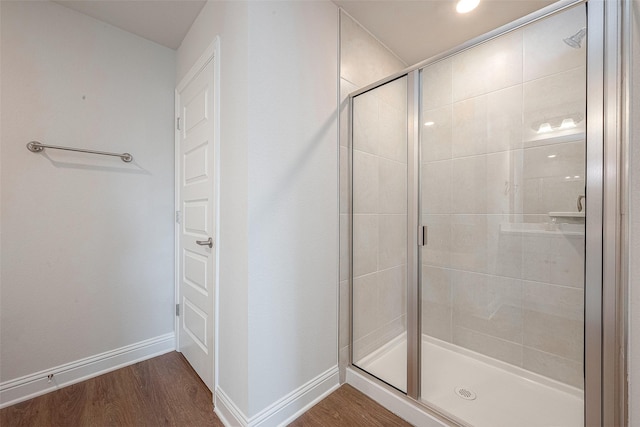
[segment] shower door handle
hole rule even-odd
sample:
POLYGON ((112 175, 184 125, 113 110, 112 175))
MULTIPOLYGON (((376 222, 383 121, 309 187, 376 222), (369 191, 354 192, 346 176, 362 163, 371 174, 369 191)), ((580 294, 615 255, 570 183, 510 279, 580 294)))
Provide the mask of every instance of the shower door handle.
POLYGON ((203 246, 207 246, 210 248, 214 247, 213 246, 213 242, 211 237, 210 237, 206 240, 196 240, 196 244, 203 246))
POLYGON ((427 226, 419 226, 418 229, 418 246, 426 246, 427 244, 427 226))

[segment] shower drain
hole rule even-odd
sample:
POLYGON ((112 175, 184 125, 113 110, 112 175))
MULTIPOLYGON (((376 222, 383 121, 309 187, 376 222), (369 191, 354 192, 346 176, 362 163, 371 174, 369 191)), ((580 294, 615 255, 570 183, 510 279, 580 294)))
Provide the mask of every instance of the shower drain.
POLYGON ((455 393, 460 397, 467 400, 475 400, 477 396, 476 393, 471 390, 467 387, 456 387, 455 389, 455 393))

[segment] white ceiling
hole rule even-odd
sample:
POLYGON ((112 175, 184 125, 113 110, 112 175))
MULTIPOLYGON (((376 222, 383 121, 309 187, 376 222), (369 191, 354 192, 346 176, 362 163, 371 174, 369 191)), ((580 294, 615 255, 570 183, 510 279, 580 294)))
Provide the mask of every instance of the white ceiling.
MULTIPOLYGON (((467 40, 482 34, 550 4, 556 0, 482 0, 477 9, 463 16, 455 12, 455 0, 332 0, 352 16, 409 65, 413 64, 456 46, 467 40)), ((207 0, 52 0, 57 3, 173 49, 178 48, 191 25, 207 0)))
POLYGON ((555 0, 481 0, 480 5, 473 11, 466 14, 458 14, 455 10, 456 0, 333 0, 333 2, 342 8, 373 34, 408 65, 412 65, 437 54, 453 48, 467 40, 481 35, 493 29, 506 24, 555 2, 555 0))
POLYGON ((157 43, 172 49, 177 49, 197 16, 207 0, 76 0, 72 1, 66 0, 53 0, 57 3, 157 43))

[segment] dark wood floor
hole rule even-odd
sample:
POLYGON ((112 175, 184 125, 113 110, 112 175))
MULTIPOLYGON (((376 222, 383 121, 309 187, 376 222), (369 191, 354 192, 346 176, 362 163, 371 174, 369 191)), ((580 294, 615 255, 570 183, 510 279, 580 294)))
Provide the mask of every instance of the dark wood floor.
MULTIPOLYGON (((33 427, 75 427, 94 426, 98 427, 115 426, 140 427, 144 426, 217 427, 224 426, 213 412, 212 395, 180 353, 173 352, 118 370, 0 410, 0 427, 28 426, 33 427)), ((408 424, 350 386, 344 385, 312 408, 290 425, 294 427, 357 426, 410 426, 408 424)))
POLYGON ((172 352, 106 374, 0 410, 0 427, 35 426, 41 427, 120 426, 191 426, 224 426, 213 412, 212 395, 180 353, 172 352))
POLYGON ((320 427, 325 426, 348 427, 364 426, 371 427, 403 427, 411 425, 395 415, 352 387, 345 384, 320 402, 292 423, 288 427, 320 427))

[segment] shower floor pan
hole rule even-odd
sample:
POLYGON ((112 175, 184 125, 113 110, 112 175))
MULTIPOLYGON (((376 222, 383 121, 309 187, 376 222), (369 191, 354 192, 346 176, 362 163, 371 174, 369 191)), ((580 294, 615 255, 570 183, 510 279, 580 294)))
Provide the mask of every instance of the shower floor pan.
MULTIPOLYGON (((476 427, 574 427, 583 426, 583 391, 536 374, 428 336, 422 336, 422 401, 466 424, 476 427)), ((365 358, 357 365, 372 374, 402 389, 406 389, 406 335, 401 335, 365 358)))

